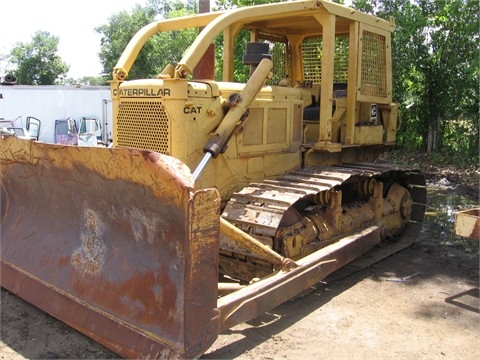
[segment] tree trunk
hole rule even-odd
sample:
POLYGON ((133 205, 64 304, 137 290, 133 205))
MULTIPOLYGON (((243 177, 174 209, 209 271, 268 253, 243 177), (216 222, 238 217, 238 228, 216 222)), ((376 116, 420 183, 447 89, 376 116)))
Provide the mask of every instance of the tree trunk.
POLYGON ((437 119, 429 124, 428 133, 427 144, 427 148, 426 150, 427 154, 436 151, 438 148, 439 143, 440 123, 440 116, 437 116, 437 119))

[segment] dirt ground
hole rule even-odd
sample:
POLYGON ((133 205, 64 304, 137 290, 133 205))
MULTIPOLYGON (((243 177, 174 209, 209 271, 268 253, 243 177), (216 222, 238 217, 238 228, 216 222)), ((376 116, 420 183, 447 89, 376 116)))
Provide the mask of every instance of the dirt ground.
MULTIPOLYGON (((370 359, 480 359, 479 260, 478 250, 467 252, 457 246, 439 243, 439 235, 443 230, 441 226, 426 222, 417 242, 412 246, 369 267, 346 277, 319 284, 307 294, 286 303, 252 321, 235 327, 222 334, 202 358, 208 359, 370 359)), ((67 326, 2 289, 1 294, 1 326, 0 359, 114 359, 116 356, 67 326)))

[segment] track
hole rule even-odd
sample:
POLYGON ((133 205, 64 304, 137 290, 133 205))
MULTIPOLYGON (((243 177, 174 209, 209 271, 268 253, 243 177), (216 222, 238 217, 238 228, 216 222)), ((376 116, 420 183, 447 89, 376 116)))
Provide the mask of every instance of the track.
MULTIPOLYGON (((253 183, 234 194, 223 211, 222 217, 276 251, 282 253, 281 243, 278 239, 281 229, 290 227, 299 221, 300 215, 313 208, 329 208, 333 191, 342 190, 342 207, 355 207, 359 203, 366 203, 371 197, 371 189, 373 182, 383 182, 384 194, 391 184, 398 183, 408 190, 412 199, 411 212, 407 223, 402 232, 393 243, 388 246, 389 250, 381 258, 398 251, 411 244, 421 229, 426 203, 426 190, 424 177, 418 170, 385 164, 358 163, 327 167, 309 167, 288 173, 273 180, 266 180, 261 183, 253 183)), ((268 274, 272 269, 271 265, 253 257, 248 251, 236 246, 230 241, 222 238, 220 266, 221 272, 241 277, 243 272, 239 267, 246 266, 249 273, 261 276, 268 274)), ((329 243, 340 237, 336 235, 329 243)))

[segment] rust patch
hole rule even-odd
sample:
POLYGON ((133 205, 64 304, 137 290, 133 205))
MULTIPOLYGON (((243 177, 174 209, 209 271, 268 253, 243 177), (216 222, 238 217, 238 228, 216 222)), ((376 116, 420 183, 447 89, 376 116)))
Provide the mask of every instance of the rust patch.
POLYGON ((81 272, 96 276, 97 276, 101 273, 104 263, 106 252, 106 247, 103 238, 104 231, 103 224, 96 213, 90 209, 84 211, 85 224, 80 234, 81 246, 74 251, 71 258, 71 262, 74 267, 81 272))

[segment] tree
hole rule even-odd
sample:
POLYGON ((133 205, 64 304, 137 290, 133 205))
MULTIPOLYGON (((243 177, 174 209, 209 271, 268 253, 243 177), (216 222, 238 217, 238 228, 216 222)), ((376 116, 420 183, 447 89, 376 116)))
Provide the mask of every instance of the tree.
POLYGON ((57 53, 58 49, 59 37, 54 36, 45 31, 37 31, 32 38, 31 43, 17 43, 11 52, 9 63, 17 67, 12 72, 17 79, 18 84, 31 85, 51 85, 61 83, 67 74, 69 67, 61 58, 57 53))

